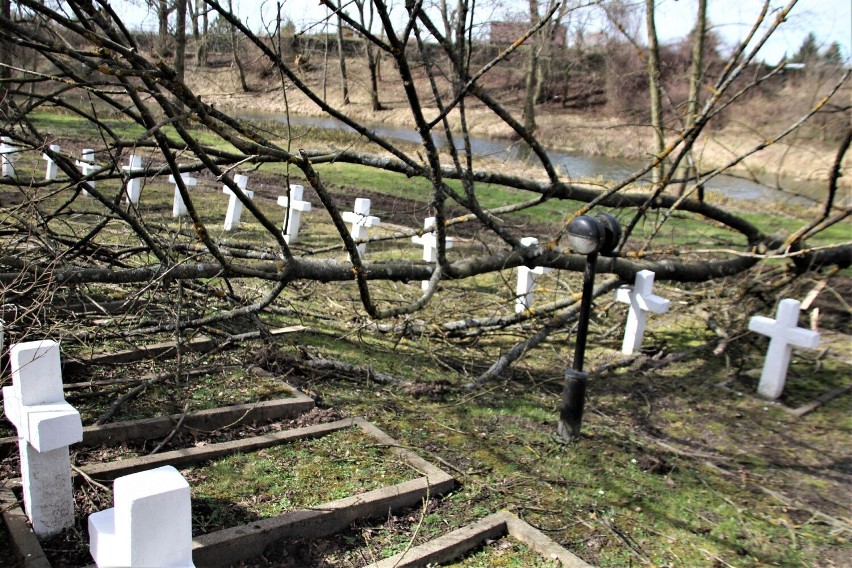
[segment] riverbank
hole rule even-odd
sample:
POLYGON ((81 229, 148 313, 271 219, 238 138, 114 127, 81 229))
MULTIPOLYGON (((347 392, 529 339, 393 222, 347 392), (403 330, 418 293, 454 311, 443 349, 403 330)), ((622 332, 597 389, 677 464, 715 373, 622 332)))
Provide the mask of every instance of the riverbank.
MULTIPOLYGON (((652 143, 652 133, 650 127, 595 113, 570 113, 557 106, 537 106, 538 139, 547 147, 561 152, 630 160, 647 160, 652 143)), ((765 148, 730 166, 729 173, 771 186, 777 186, 783 177, 785 186, 798 182, 827 183, 836 157, 836 148, 813 140, 802 140, 794 133, 782 141, 765 148)), ((235 75, 229 68, 204 70, 192 74, 189 86, 206 101, 215 104, 219 109, 318 117, 325 116, 317 105, 296 89, 288 87, 286 97, 281 87, 270 83, 254 85, 253 92, 242 92, 235 75)), ((717 131, 706 131, 695 144, 693 158, 704 171, 731 165, 737 157, 750 152, 784 129, 786 125, 758 130, 737 122, 717 131)), ((352 119, 369 124, 380 124, 410 129, 412 121, 408 107, 399 88, 382 84, 382 103, 387 109, 378 112, 372 110, 365 89, 355 88, 350 94, 350 104, 343 105, 337 88, 329 82, 326 91, 328 101, 352 119)), ((512 141, 516 137, 512 129, 482 105, 472 102, 467 105, 467 125, 471 135, 484 138, 512 141)), ((852 186, 852 173, 846 159, 845 176, 837 180, 849 199, 852 186)), ((457 112, 449 116, 451 129, 460 131, 460 120, 457 112)), ((322 85, 309 76, 306 81, 317 92, 322 93, 322 85)), ((428 119, 438 115, 436 108, 423 108, 428 119)), ((783 189, 795 191, 796 187, 783 189)))

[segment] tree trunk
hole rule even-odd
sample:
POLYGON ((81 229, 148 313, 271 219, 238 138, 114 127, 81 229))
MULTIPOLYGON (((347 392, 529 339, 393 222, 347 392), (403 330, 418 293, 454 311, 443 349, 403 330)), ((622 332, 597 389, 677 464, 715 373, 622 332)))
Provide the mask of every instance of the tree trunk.
MULTIPOLYGON (((245 75, 245 71, 241 60, 239 56, 239 43, 234 26, 230 24, 229 28, 232 50, 234 62, 237 68, 241 87, 244 92, 250 92, 250 88, 247 83, 245 75)), ((233 0, 228 0, 228 8, 233 14, 233 0)))
MULTIPOLYGON (((185 82, 185 66, 186 44, 186 17, 188 0, 175 0, 176 19, 175 34, 175 46, 174 67, 178 81, 185 82)), ((182 108, 182 101, 176 98, 175 103, 179 108, 182 108)))
MULTIPOLYGON (((707 0, 699 0, 697 17, 693 40, 689 92, 684 126, 687 131, 694 125, 699 111, 700 97, 700 88, 703 78, 703 74, 706 28, 706 18, 707 0)), ((695 165, 691 162, 687 161, 683 169, 682 179, 686 180, 695 175, 695 165)), ((703 186, 699 186, 697 198, 702 201, 704 197, 703 186)), ((685 186, 685 182, 681 186, 681 193, 685 186)))
MULTIPOLYGON (((655 0, 646 0, 646 27, 648 39, 648 55, 647 59, 649 87, 651 122, 654 138, 654 151, 657 156, 661 155, 665 147, 663 128, 660 81, 660 58, 655 23, 655 0)), ((658 164, 652 171, 652 183, 660 183, 662 179, 663 164, 658 164)))
POLYGON ((170 11, 167 0, 158 0, 158 39, 159 43, 158 48, 159 55, 164 59, 168 59, 170 52, 169 44, 168 19, 170 11))
POLYGON ((343 22, 338 14, 337 23, 337 38, 340 74, 342 94, 342 101, 345 106, 350 103, 348 84, 346 68, 343 37, 343 22))
POLYGON ((195 0, 195 15, 193 21, 193 33, 196 39, 196 65, 200 67, 207 65, 207 51, 209 24, 208 10, 204 4, 203 0, 195 0), (199 16, 202 22, 200 28, 198 20, 199 16))
POLYGON ((379 111, 384 109, 380 102, 378 92, 378 70, 377 59, 374 54, 374 50, 371 44, 367 42, 367 62, 370 76, 371 96, 371 105, 373 111, 379 111))
MULTIPOLYGON (((8 66, 11 62, 12 57, 11 46, 8 42, 4 41, 0 43, 0 113, 3 117, 7 116, 8 102, 8 84, 12 77, 11 70, 8 66)), ((11 0, 0 0, 0 13, 4 19, 11 19, 11 0)))
MULTIPOLYGON (((524 127, 528 132, 532 133, 536 130, 535 113, 535 107, 537 96, 537 91, 540 87, 538 53, 539 49, 537 45, 541 37, 540 31, 532 40, 528 46, 527 74, 526 72, 524 107, 523 111, 524 127)), ((539 20, 539 9, 538 0, 529 0, 530 27, 538 24, 539 20)))

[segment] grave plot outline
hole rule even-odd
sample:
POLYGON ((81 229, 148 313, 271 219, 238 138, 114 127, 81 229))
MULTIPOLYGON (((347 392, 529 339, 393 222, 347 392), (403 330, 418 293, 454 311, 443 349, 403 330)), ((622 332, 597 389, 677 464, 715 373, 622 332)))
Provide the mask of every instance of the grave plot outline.
POLYGON ((436 564, 443 564, 463 556, 489 541, 507 536, 512 537, 526 545, 545 560, 556 560, 565 568, 590 568, 589 564, 552 540, 546 535, 508 511, 500 511, 429 541, 377 562, 370 564, 366 568, 410 568, 436 564))
MULTIPOLYGON (((341 531, 358 519, 384 516, 391 510, 413 506, 430 496, 442 495, 455 487, 455 478, 400 444, 367 420, 355 417, 324 424, 192 448, 188 448, 106 463, 92 464, 79 468, 86 476, 98 481, 110 481, 122 476, 168 465, 179 468, 195 463, 201 463, 238 452, 254 451, 303 439, 315 438, 348 428, 358 428, 389 451, 409 464, 421 477, 302 509, 297 509, 272 517, 194 537, 193 542, 193 562, 199 566, 228 566, 260 555, 268 545, 286 538, 317 538, 341 531)), ((29 550, 42 550, 31 531, 22 545, 29 550)), ((76 485, 84 483, 83 475, 75 474, 73 480, 76 485)), ((0 500, 4 499, 4 493, 0 491, 0 500)))

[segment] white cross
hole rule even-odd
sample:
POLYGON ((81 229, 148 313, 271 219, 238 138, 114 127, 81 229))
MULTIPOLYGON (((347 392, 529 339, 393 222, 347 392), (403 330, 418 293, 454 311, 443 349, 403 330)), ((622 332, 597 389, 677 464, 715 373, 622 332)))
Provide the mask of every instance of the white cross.
POLYGON ((3 388, 4 412, 11 423, 16 427, 18 435, 25 510, 32 523, 34 532, 39 536, 51 536, 74 524, 74 504, 71 480, 71 470, 68 445, 82 440, 82 424, 79 412, 64 400, 59 344, 48 340, 14 344, 10 350, 12 385, 3 388))
MULTIPOLYGON (((368 227, 376 226, 380 224, 380 218, 369 215, 371 207, 371 203, 370 199, 364 198, 356 198, 353 212, 346 212, 342 213, 342 220, 351 224, 350 234, 355 241, 367 239, 368 227)), ((364 256, 366 249, 366 241, 357 245, 358 255, 364 256)))
MULTIPOLYGON (((236 194, 228 186, 223 186, 223 193, 230 196, 224 224, 224 230, 229 231, 239 229, 241 216, 243 209, 243 203, 238 199, 236 194)), ((246 190, 248 179, 246 175, 236 174, 234 177, 234 181, 242 192, 245 194, 248 199, 252 200, 255 192, 246 190)))
POLYGON ((11 144, 11 138, 4 136, 0 139, 0 162, 2 162, 2 176, 16 178, 16 173, 14 163, 15 154, 19 151, 19 148, 11 144))
MULTIPOLYGON (((178 188, 176 179, 174 175, 170 175, 169 182, 175 184, 173 207, 173 217, 176 218, 187 214, 187 208, 178 188)), ((180 175, 186 187, 197 186, 197 179, 192 177, 188 172, 184 172, 180 174, 180 175)))
MULTIPOLYGON (((82 160, 77 160, 76 164, 81 170, 82 176, 87 176, 99 170, 95 163, 95 151, 92 149, 82 149, 82 160)), ((94 188, 95 184, 95 180, 88 180, 88 185, 94 188)), ((89 195, 84 186, 84 188, 81 193, 85 196, 89 195)))
MULTIPOLYGON (((58 171, 58 167, 54 160, 47 153, 43 153, 42 158, 47 161, 46 169, 45 180, 53 180, 57 177, 58 171)), ((53 144, 49 146, 50 150, 57 153, 61 151, 61 146, 53 144)))
MULTIPOLYGON (((516 298, 515 309, 516 313, 520 313, 532 307, 534 299, 534 294, 532 290, 537 276, 550 271, 551 269, 547 267, 539 266, 532 269, 522 265, 518 267, 518 276, 516 288, 516 298)), ((521 239, 522 246, 533 246, 538 244, 538 239, 533 237, 525 237, 521 239)))
POLYGON ((622 286, 617 291, 616 300, 630 305, 622 348, 622 353, 631 354, 640 349, 647 321, 647 312, 664 313, 668 311, 670 301, 651 293, 656 273, 648 270, 643 270, 637 273, 634 286, 622 286))
POLYGON ((278 205, 286 208, 284 226, 287 230, 283 230, 285 242, 289 244, 296 241, 300 229, 301 213, 311 211, 311 203, 303 200, 303 185, 291 185, 289 200, 287 195, 279 196, 277 200, 278 205))
MULTIPOLYGON (((437 258, 437 239, 435 231, 435 217, 427 217, 424 222, 424 234, 421 236, 412 236, 412 242, 419 244, 423 247, 423 260, 429 262, 436 262, 437 258)), ((447 249, 452 248, 453 244, 453 237, 447 237, 445 243, 447 249)), ((429 283, 428 279, 421 282, 421 287, 424 291, 428 289, 429 283)))
POLYGON ((90 515, 88 521, 90 541, 90 553, 98 567, 116 566, 129 567, 193 567, 192 556, 191 503, 190 487, 184 477, 172 466, 165 466, 117 478, 113 483, 114 507, 90 515))
MULTIPOLYGON (((138 204, 141 192, 141 177, 133 177, 127 181, 126 191, 127 203, 138 204)), ((135 155, 129 155, 129 162, 127 166, 122 166, 122 170, 127 171, 129 176, 136 172, 144 171, 145 168, 142 165, 142 160, 141 156, 135 155)))
POLYGON ((749 322, 749 330, 771 337, 758 389, 760 395, 769 399, 777 399, 783 392, 792 351, 792 346, 814 349, 819 345, 820 337, 819 333, 797 326, 801 303, 793 299, 784 299, 779 303, 775 320, 762 316, 753 316, 749 322))

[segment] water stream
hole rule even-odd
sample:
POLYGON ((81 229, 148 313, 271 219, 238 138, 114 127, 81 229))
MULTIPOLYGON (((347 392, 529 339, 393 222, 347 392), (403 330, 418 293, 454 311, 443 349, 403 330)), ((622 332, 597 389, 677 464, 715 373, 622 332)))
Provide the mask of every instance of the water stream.
MULTIPOLYGON (((794 180, 770 176, 773 186, 783 187, 785 191, 747 179, 726 175, 719 175, 706 182, 705 187, 708 192, 720 194, 731 199, 750 201, 764 200, 797 204, 812 204, 823 199, 826 191, 827 183, 794 180)), ((561 151, 548 150, 548 155, 561 173, 572 178, 600 178, 604 180, 619 180, 628 177, 645 165, 641 161, 566 153, 561 151)), ((532 166, 539 162, 523 144, 504 140, 475 137, 470 139, 474 156, 486 157, 507 162, 529 161, 532 166)), ((301 129, 319 129, 352 131, 350 127, 333 118, 290 115, 290 124, 301 129)), ((398 140, 419 143, 421 137, 412 129, 382 124, 364 124, 379 136, 398 140)), ((248 120, 273 120, 285 122, 285 116, 278 114, 247 112, 240 115, 248 120)), ((445 146, 447 141, 443 136, 435 136, 435 142, 440 147, 445 146)), ((460 138, 454 141, 460 147, 460 138)))

